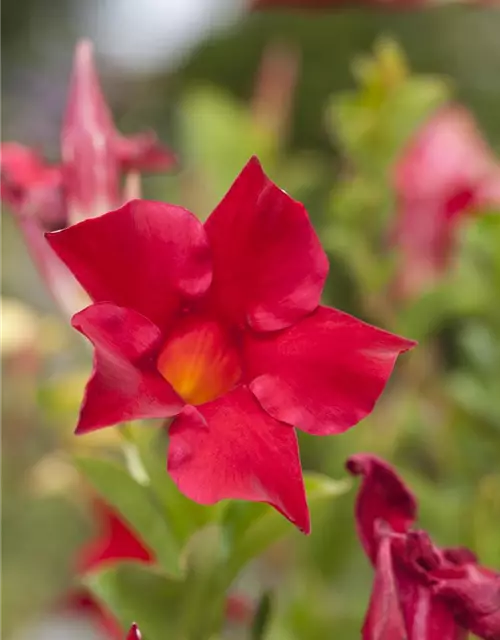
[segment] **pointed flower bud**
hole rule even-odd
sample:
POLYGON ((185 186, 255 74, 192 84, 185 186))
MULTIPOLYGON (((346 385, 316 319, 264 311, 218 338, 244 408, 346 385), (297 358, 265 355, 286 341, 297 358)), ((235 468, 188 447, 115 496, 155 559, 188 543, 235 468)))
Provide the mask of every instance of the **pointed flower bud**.
POLYGON ((93 60, 93 47, 89 41, 84 40, 77 45, 61 139, 61 145, 64 179, 67 186, 67 203, 70 222, 74 222, 97 215, 119 205, 119 162, 114 150, 115 131, 109 108, 105 101, 99 82, 93 60))

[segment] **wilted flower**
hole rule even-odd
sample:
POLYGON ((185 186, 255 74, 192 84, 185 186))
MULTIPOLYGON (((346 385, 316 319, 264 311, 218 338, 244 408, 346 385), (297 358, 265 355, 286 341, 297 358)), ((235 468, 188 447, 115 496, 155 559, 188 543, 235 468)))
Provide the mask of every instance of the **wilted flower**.
POLYGON ((398 278, 398 292, 405 297, 420 293, 423 288, 433 283, 448 266, 456 243, 458 229, 464 218, 475 209, 500 205, 500 166, 483 140, 471 115, 463 107, 449 106, 440 110, 427 121, 410 142, 396 165, 394 178, 399 212, 393 241, 402 256, 398 278))
POLYGON ((204 225, 183 208, 162 203, 136 200, 117 210, 47 236, 51 245, 96 303, 74 316, 72 324, 92 342, 95 349, 94 372, 88 383, 76 432, 83 433, 128 420, 175 417, 169 431, 168 470, 183 493, 201 504, 211 504, 226 498, 268 502, 306 532, 310 525, 294 426, 315 435, 342 433, 370 413, 384 388, 399 354, 415 343, 369 325, 335 309, 318 306, 329 264, 303 206, 267 179, 256 157, 251 159, 204 225))
POLYGON ((348 459, 347 467, 350 472, 363 478, 356 505, 356 518, 358 533, 365 550, 375 568, 375 578, 369 607, 363 629, 363 640, 465 640, 468 631, 485 640, 500 640, 500 574, 478 565, 473 553, 464 548, 450 549, 436 547, 425 532, 411 529, 417 516, 417 506, 414 496, 388 464, 375 456, 368 454, 358 454, 348 459))
POLYGON ((8 142, 1 145, 1 199, 7 203, 15 215, 29 249, 52 294, 63 309, 74 307, 73 300, 79 295, 74 290, 75 284, 42 238, 42 232, 63 228, 68 225, 119 206, 130 197, 121 190, 120 181, 123 174, 133 177, 136 171, 164 171, 170 168, 174 161, 173 155, 159 144, 154 134, 148 132, 126 138, 117 132, 100 87, 93 61, 92 46, 89 41, 82 41, 77 45, 70 86, 67 105, 61 136, 61 163, 51 165, 35 150, 16 143, 8 142))

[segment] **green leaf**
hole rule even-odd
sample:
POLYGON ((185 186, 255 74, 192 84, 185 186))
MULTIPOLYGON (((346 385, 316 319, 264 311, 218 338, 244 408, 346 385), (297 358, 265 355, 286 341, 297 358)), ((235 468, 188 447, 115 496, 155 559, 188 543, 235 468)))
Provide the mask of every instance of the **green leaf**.
POLYGON ((105 603, 117 618, 124 629, 130 628, 132 622, 136 622, 147 640, 164 640, 168 638, 174 638, 180 604, 184 595, 182 583, 171 580, 148 567, 137 563, 121 563, 98 572, 92 572, 86 576, 84 582, 97 597, 105 603))
MULTIPOLYGON (((295 529, 286 518, 268 505, 260 503, 256 504, 242 504, 235 503, 230 505, 226 513, 225 525, 230 534, 230 558, 225 568, 226 576, 229 585, 239 572, 249 561, 258 556, 288 533, 292 533, 295 529)), ((351 483, 349 479, 338 481, 317 473, 307 473, 304 478, 309 506, 312 512, 322 502, 343 494, 349 490, 351 483)))
POLYGON ((189 162, 202 173, 205 188, 206 210, 198 213, 205 217, 212 209, 226 192, 238 173, 252 155, 257 155, 265 164, 274 158, 276 143, 271 134, 257 125, 249 109, 215 87, 204 87, 190 92, 184 99, 182 107, 182 119, 183 137, 189 162))
POLYGON ((180 551, 166 518, 166 512, 147 486, 142 485, 135 481, 124 468, 108 460, 85 458, 78 458, 75 464, 102 497, 119 511, 130 526, 138 535, 154 552, 159 563, 169 575, 179 577, 181 573, 179 562, 180 551))
POLYGON ((252 623, 251 634, 252 640, 263 640, 270 621, 272 609, 272 600, 270 591, 263 594, 260 600, 252 623))

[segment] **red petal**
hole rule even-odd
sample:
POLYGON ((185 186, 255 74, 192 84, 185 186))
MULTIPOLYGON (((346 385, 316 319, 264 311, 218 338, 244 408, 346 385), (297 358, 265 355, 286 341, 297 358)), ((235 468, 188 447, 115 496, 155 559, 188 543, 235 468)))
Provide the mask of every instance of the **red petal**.
POLYGON ((152 172, 169 170, 176 163, 176 159, 174 154, 164 146, 160 144, 155 133, 151 132, 146 132, 127 137, 118 135, 114 142, 115 150, 121 165, 122 172, 137 171, 152 172))
POLYGON ((296 435, 294 430, 282 425, 264 413, 246 387, 239 387, 218 399, 197 408, 187 407, 175 420, 170 429, 170 440, 168 460, 168 470, 181 491, 191 499, 202 504, 212 504, 224 499, 236 499, 269 503, 307 534, 310 530, 309 512, 306 501, 296 435))
POLYGON ((116 210, 94 219, 90 219, 61 231, 47 236, 52 247, 95 301, 108 301, 137 311, 164 329, 183 302, 183 298, 200 296, 208 289, 211 277, 209 249, 202 225, 193 215, 181 207, 143 200, 135 200, 116 210))
POLYGON ((127 638, 126 640, 141 640, 142 636, 136 624, 134 623, 130 629, 128 633, 127 638))
POLYGON ((226 195, 205 223, 205 227, 213 251, 214 269, 213 289, 216 301, 232 321, 240 325, 247 322, 255 329, 265 331, 279 329, 290 325, 317 307, 328 270, 328 261, 303 206, 291 198, 267 178, 257 158, 252 158, 242 171, 226 195))
POLYGON ((448 606, 433 594, 432 585, 433 580, 432 576, 435 569, 439 570, 440 554, 439 550, 435 548, 426 534, 422 532, 417 532, 404 536, 393 536, 392 550, 393 554, 393 568, 399 595, 399 599, 406 627, 406 638, 420 640, 466 640, 466 631, 461 627, 448 606))
POLYGON ((499 167, 481 136, 476 124, 467 110, 457 107, 447 107, 438 111, 417 133, 405 150, 396 167, 395 174, 395 185, 399 202, 399 214, 393 242, 401 253, 402 261, 397 285, 401 295, 408 296, 417 294, 436 279, 448 265, 457 235, 457 225, 465 213, 475 207, 484 205, 491 206, 500 202, 499 167))
POLYGON ((38 222, 28 216, 21 214, 16 219, 24 239, 25 243, 40 274, 44 280, 48 290, 56 303, 66 316, 70 317, 89 303, 88 298, 70 272, 54 253, 44 238, 38 222))
POLYGON ((60 167, 47 164, 43 158, 34 149, 15 143, 4 143, 0 147, 1 197, 16 213, 34 219, 39 226, 46 230, 58 229, 66 225, 66 211, 62 188, 62 173, 60 167))
POLYGON ((115 130, 110 111, 102 92, 93 59, 93 49, 91 41, 82 40, 77 45, 61 139, 62 155, 70 214, 75 221, 100 214, 119 205, 119 164, 114 149, 115 130))
POLYGON ((484 640, 500 640, 500 575, 473 565, 467 567, 466 576, 456 579, 440 580, 434 590, 438 597, 450 608, 458 623, 472 633, 484 640))
POLYGON ((100 530, 99 537, 83 547, 79 554, 78 561, 78 572, 85 572, 100 569, 106 564, 124 560, 136 560, 150 563, 153 559, 152 552, 144 545, 135 533, 131 530, 118 513, 107 504, 100 500, 95 501, 95 510, 100 530))
POLYGON ((399 603, 399 596, 393 570, 391 544, 391 534, 383 533, 380 537, 376 559, 376 572, 368 611, 364 622, 362 636, 364 640, 403 640, 405 633, 404 623, 399 603))
POLYGON ((343 432, 354 425, 370 413, 387 382, 399 354, 411 348, 415 343, 362 322, 349 315, 334 309, 320 307, 315 313, 280 333, 269 335, 249 334, 246 345, 246 356, 247 373, 251 389, 262 405, 274 417, 314 435, 325 435, 343 432))
POLYGON ((72 325, 93 343, 95 350, 93 374, 87 385, 76 432, 83 433, 125 421, 140 419, 171 417, 182 409, 183 403, 177 395, 156 369, 154 355, 160 345, 161 333, 151 322, 134 311, 105 303, 92 305, 74 316, 72 325))
POLYGON ((397 474, 386 462, 371 454, 357 454, 347 459, 346 468, 354 475, 361 475, 363 479, 358 494, 356 504, 356 527, 359 538, 369 558, 374 564, 377 557, 378 537, 376 529, 377 523, 381 521, 388 524, 393 531, 403 533, 407 531, 414 522, 417 516, 417 505, 415 497, 397 474))

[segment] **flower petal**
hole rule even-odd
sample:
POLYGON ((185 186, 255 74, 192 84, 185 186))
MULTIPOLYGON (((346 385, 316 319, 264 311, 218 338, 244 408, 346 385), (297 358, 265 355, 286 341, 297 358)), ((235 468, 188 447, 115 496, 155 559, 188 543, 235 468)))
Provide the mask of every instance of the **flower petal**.
POLYGON ((466 640, 467 635, 465 629, 461 627, 448 606, 441 600, 434 595, 432 587, 434 569, 439 570, 440 552, 434 546, 425 532, 416 532, 406 535, 393 535, 392 547, 393 559, 393 568, 399 595, 399 599, 406 629, 406 637, 410 639, 441 640, 466 640))
POLYGON ((262 405, 273 417, 315 435, 325 435, 343 432, 354 425, 370 413, 387 382, 399 354, 413 347, 415 343, 372 326, 338 310, 320 307, 317 311, 288 329, 272 335, 249 334, 246 341, 245 362, 251 389, 262 405))
POLYGON ((466 568, 466 575, 462 578, 440 580, 434 589, 437 598, 441 599, 451 610, 460 625, 483 640, 499 640, 500 636, 500 575, 471 564, 466 568))
POLYGON ((439 110, 420 128, 404 150, 395 167, 394 178, 399 210, 393 235, 393 241, 399 252, 401 259, 396 284, 396 292, 403 297, 412 297, 436 281, 449 264, 457 239, 458 225, 465 214, 476 207, 497 205, 500 201, 499 174, 500 169, 471 115, 466 109, 455 106, 448 106, 439 110))
POLYGON ((95 349, 93 374, 87 385, 78 423, 76 433, 84 433, 125 421, 140 419, 169 417, 175 415, 182 409, 183 403, 177 395, 156 369, 155 360, 151 356, 159 346, 162 337, 159 329, 144 317, 132 310, 105 303, 93 305, 74 315, 72 325, 92 342, 95 349))
POLYGON ((134 623, 128 632, 126 640, 142 640, 142 636, 140 631, 137 625, 134 623))
MULTIPOLYGON (((376 556, 376 570, 369 607, 363 627, 362 636, 363 640, 402 640, 405 636, 405 627, 399 603, 399 596, 393 570, 391 543, 391 536, 389 532, 379 531, 376 556)), ((383 524, 379 529, 384 529, 383 524)))
POLYGON ((160 143, 155 133, 151 131, 137 134, 130 136, 124 136, 118 135, 114 142, 115 150, 123 172, 136 171, 165 171, 171 168, 176 162, 176 158, 174 154, 160 143))
POLYGON ((95 302, 106 301, 135 310, 150 319, 163 330, 186 298, 199 296, 207 290, 211 277, 209 249, 202 225, 193 215, 183 208, 162 203, 135 199, 116 210, 94 219, 89 219, 62 231, 46 235, 52 247, 73 273, 95 302))
POLYGON ((67 214, 63 196, 61 167, 54 165, 50 165, 33 149, 13 142, 0 144, 0 156, 1 198, 12 208, 13 212, 21 216, 32 218, 43 230, 54 230, 66 226, 67 214))
POLYGON ((99 536, 83 547, 80 551, 77 559, 78 571, 84 572, 101 569, 108 563, 114 563, 121 560, 133 560, 145 562, 153 561, 153 555, 127 525, 115 510, 98 498, 94 503, 94 507, 100 530, 99 536))
POLYGON ((310 530, 310 523, 295 431, 276 421, 263 411, 246 387, 239 387, 218 399, 196 408, 189 406, 176 418, 170 429, 170 440, 168 460, 168 470, 181 491, 191 499, 202 504, 212 504, 224 499, 236 499, 269 503, 307 534, 310 530))
POLYGON ((113 146, 115 130, 110 110, 103 95, 93 58, 93 44, 87 40, 81 40, 76 48, 65 115, 62 129, 61 142, 62 156, 70 217, 74 222, 100 214, 119 204, 119 164, 113 146))
POLYGON ((354 475, 359 475, 363 477, 356 501, 356 526, 358 535, 367 555, 375 565, 378 545, 377 523, 383 522, 390 526, 391 530, 395 532, 406 533, 417 517, 417 505, 415 497, 397 474, 386 462, 371 454, 356 454, 348 459, 346 463, 347 470, 354 475))
POLYGON ((213 287, 215 299, 231 321, 241 325, 245 323, 260 331, 276 330, 290 325, 317 307, 328 270, 328 261, 302 204, 295 201, 268 179, 256 158, 252 158, 242 171, 226 195, 205 223, 205 228, 213 251, 214 269, 213 287))

